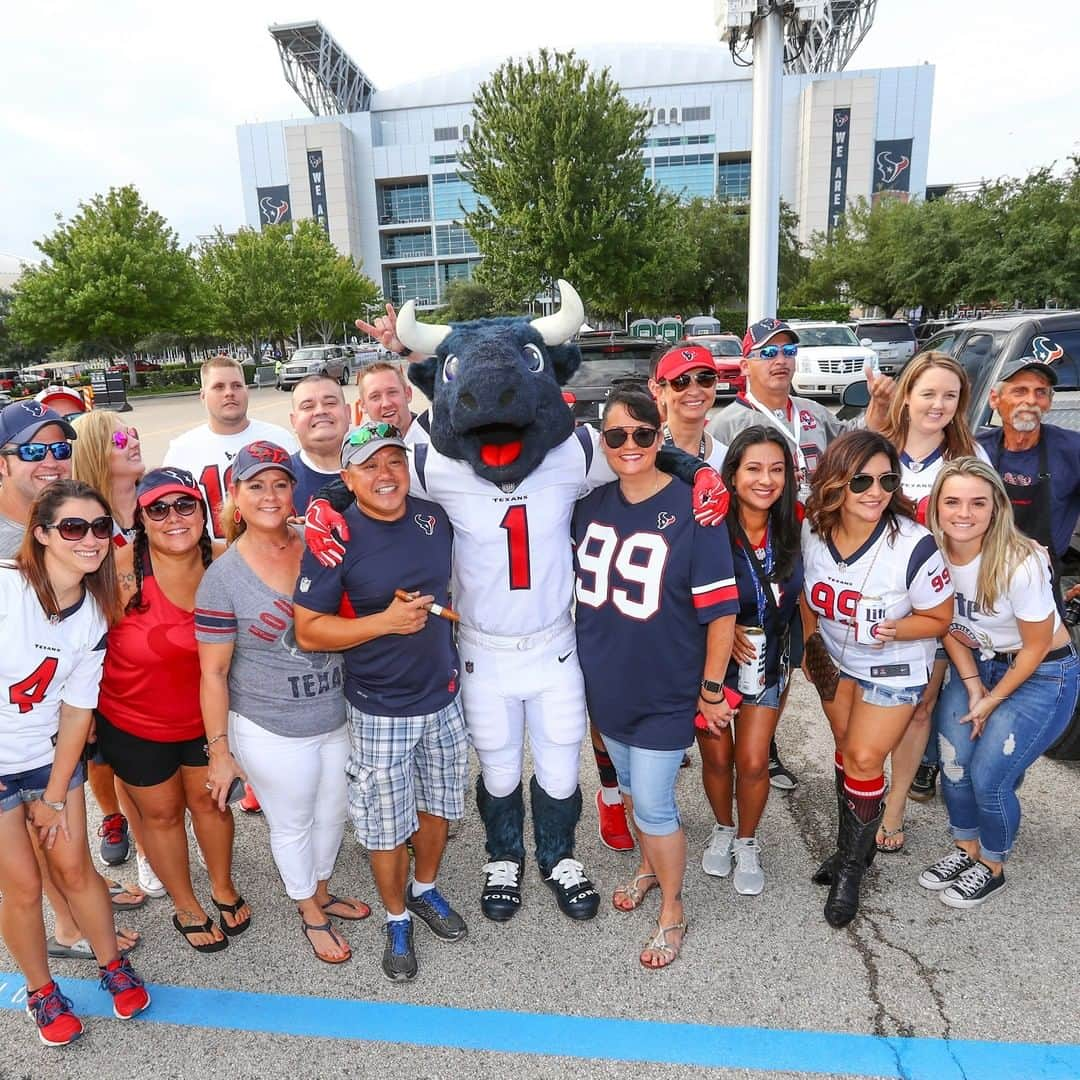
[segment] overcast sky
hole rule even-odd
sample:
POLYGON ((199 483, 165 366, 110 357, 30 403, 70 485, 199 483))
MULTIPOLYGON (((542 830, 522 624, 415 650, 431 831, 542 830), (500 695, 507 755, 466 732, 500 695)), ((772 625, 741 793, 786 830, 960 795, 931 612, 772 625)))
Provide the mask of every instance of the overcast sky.
MULTIPOLYGON (((330 0, 189 0, 173 6, 144 0, 9 0, 0 32, 0 252, 33 257, 35 240, 53 229, 57 212, 70 216, 80 200, 113 186, 134 182, 150 206, 164 214, 186 243, 221 224, 227 231, 243 223, 235 125, 246 122, 305 116, 305 109, 284 81, 268 24, 317 18, 334 34, 379 89, 466 64, 525 53, 546 44, 562 48, 607 42, 716 44, 713 0, 551 0, 526 7, 503 0, 406 0, 391 5, 330 0)), ((935 183, 1021 173, 1080 151, 1080 23, 1077 0, 879 0, 875 24, 849 66, 853 69, 933 63, 936 77, 928 182, 935 183)))

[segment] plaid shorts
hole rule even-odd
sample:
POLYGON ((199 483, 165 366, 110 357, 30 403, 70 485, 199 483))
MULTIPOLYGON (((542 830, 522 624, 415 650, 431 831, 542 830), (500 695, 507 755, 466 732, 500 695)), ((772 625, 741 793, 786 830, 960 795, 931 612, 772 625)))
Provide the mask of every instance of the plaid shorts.
POLYGON ((348 726, 351 748, 347 765, 349 814, 359 842, 369 850, 392 850, 405 842, 419 828, 418 811, 451 820, 463 817, 467 776, 467 739, 459 695, 437 713, 408 717, 392 717, 367 714, 348 704, 348 726))

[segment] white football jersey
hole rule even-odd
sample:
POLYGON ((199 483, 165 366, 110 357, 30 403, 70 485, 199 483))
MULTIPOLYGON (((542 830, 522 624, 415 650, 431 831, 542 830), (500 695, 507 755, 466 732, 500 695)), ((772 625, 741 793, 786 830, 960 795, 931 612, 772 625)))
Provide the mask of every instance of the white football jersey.
POLYGON ((220 539, 225 535, 218 521, 220 509, 227 491, 230 478, 231 463, 240 449, 252 442, 261 440, 275 443, 292 455, 300 448, 293 433, 278 425, 251 418, 246 429, 229 435, 211 432, 207 423, 178 436, 170 442, 162 464, 181 468, 191 472, 203 492, 211 513, 210 535, 220 539))
POLYGON ((574 581, 569 524, 576 499, 587 489, 615 478, 595 445, 596 433, 582 427, 549 452, 539 466, 511 491, 478 476, 469 464, 443 456, 431 444, 416 446, 412 459, 412 492, 437 502, 446 512, 454 529, 453 600, 464 624, 483 633, 509 637, 526 636, 552 625, 569 611, 574 581))
POLYGON ((35 593, 11 561, 0 562, 0 635, 5 644, 0 662, 0 677, 5 685, 0 694, 0 775, 12 775, 49 764, 53 759, 61 703, 89 710, 97 705, 108 624, 94 599, 87 592, 80 604, 55 623, 48 619, 35 593))
POLYGON ((996 600, 993 613, 976 606, 977 582, 982 555, 963 565, 948 564, 956 591, 954 621, 950 628, 950 634, 965 645, 979 650, 985 659, 995 652, 1015 653, 1023 646, 1017 621, 1041 622, 1054 613, 1054 632, 1062 625, 1053 593, 1049 563, 1041 552, 1030 555, 1016 567, 1010 578, 1007 591, 996 600))
POLYGON ((934 654, 925 641, 885 642, 877 645, 861 644, 855 639, 861 599, 874 600, 879 620, 897 620, 916 610, 929 610, 954 594, 949 569, 928 530, 907 518, 901 518, 896 536, 889 538, 886 518, 882 520, 869 539, 847 559, 842 559, 831 542, 812 532, 808 521, 803 523, 802 548, 805 574, 804 595, 818 618, 818 625, 831 657, 845 674, 894 687, 914 687, 928 682, 928 662, 934 654))
MULTIPOLYGON (((910 458, 902 451, 899 456, 901 467, 901 484, 904 494, 911 498, 922 511, 921 502, 931 494, 934 483, 946 460, 942 452, 943 446, 939 448, 927 458, 917 461, 910 458)), ((982 446, 976 443, 976 457, 990 465, 989 458, 982 446)), ((925 517, 924 513, 920 513, 920 521, 925 517)))

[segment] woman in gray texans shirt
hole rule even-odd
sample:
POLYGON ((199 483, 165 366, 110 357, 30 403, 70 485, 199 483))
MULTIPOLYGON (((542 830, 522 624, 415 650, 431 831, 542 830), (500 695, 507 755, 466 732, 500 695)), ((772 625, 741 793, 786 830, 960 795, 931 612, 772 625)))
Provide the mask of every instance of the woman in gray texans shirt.
POLYGON ((345 766, 348 755, 341 656, 335 654, 304 652, 295 641, 291 600, 304 548, 301 536, 288 525, 296 479, 286 450, 262 440, 243 447, 233 463, 230 494, 221 511, 229 548, 208 570, 197 592, 195 618, 201 669, 201 703, 210 755, 209 786, 222 807, 234 778, 247 778, 256 790, 269 826, 271 849, 289 897, 297 903, 303 930, 318 960, 340 964, 351 957, 349 945, 331 925, 329 916, 352 921, 368 917, 370 908, 356 899, 332 895, 328 886, 343 836, 347 810, 345 766))

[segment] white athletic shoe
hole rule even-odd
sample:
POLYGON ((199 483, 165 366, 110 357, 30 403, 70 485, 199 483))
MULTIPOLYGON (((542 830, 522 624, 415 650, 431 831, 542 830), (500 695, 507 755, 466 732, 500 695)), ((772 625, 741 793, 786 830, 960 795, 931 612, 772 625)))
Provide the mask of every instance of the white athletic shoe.
POLYGON ((757 895, 762 892, 764 884, 764 875, 759 861, 760 847, 754 837, 748 838, 735 838, 733 844, 733 855, 735 866, 733 880, 735 891, 742 895, 757 895))
POLYGON ((138 881, 140 889, 148 896, 152 898, 163 898, 166 894, 166 889, 154 871, 148 859, 142 852, 137 851, 138 881))
POLYGON ((712 876, 726 877, 731 871, 732 865, 732 852, 735 833, 735 827, 715 823, 713 829, 712 836, 703 854, 701 864, 704 872, 712 876))

